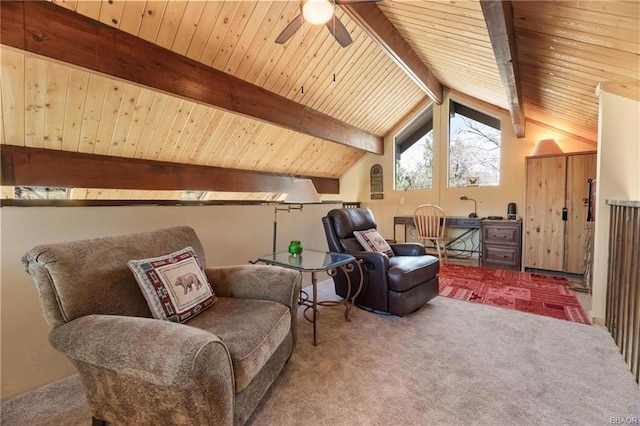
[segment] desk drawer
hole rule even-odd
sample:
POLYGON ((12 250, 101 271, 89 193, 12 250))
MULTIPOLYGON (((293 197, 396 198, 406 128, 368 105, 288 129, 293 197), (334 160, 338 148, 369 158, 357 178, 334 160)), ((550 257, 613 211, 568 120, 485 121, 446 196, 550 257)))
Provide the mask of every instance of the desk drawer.
POLYGON ((482 266, 505 269, 521 270, 521 255, 520 248, 515 246, 511 247, 507 246, 483 245, 482 252, 482 266))
POLYGON ((483 244, 494 244, 518 246, 521 244, 521 229, 519 224, 513 225, 507 224, 503 225, 493 224, 485 224, 482 229, 483 234, 482 237, 483 244))

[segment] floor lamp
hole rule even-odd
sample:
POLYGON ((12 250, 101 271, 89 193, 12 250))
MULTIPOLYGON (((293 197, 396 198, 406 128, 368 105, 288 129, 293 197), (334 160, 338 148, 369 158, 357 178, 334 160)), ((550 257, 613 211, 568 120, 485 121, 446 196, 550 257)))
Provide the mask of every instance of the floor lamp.
POLYGON ((292 210, 302 210, 304 204, 317 203, 321 201, 312 181, 309 179, 294 179, 291 186, 284 201, 287 207, 281 207, 277 205, 274 212, 273 233, 273 239, 272 252, 276 253, 277 229, 277 219, 278 211, 285 211, 288 213, 292 210))

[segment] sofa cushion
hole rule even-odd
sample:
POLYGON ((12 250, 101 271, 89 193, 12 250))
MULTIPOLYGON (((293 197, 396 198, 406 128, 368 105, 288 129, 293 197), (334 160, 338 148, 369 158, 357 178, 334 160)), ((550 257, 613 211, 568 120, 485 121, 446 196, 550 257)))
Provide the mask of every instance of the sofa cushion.
POLYGON ((181 250, 162 256, 138 260, 130 260, 127 265, 132 270, 154 318, 183 323, 209 307, 215 302, 215 296, 209 284, 193 247, 187 247, 181 250))
POLYGON ((232 360, 235 383, 235 392, 239 393, 247 387, 267 362, 289 333, 291 326, 291 314, 289 308, 282 304, 272 301, 218 297, 215 305, 200 315, 190 320, 187 325, 199 328, 210 332, 218 336, 228 348, 232 360))
POLYGON ((376 229, 372 228, 367 230, 361 231, 354 231, 353 233, 358 241, 366 251, 383 253, 390 257, 394 256, 394 252, 386 241, 379 233, 376 229))
POLYGON ((437 275, 439 271, 440 265, 438 257, 427 255, 422 256, 395 256, 389 260, 389 268, 387 273, 389 290, 404 292, 418 285, 426 282, 437 275))

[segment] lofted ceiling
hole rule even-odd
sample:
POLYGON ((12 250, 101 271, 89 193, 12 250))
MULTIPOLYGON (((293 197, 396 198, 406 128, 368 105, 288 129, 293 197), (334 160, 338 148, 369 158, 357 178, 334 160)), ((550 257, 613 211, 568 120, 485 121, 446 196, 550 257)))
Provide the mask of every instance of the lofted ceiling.
MULTIPOLYGON (((201 64, 197 71, 206 83, 209 67, 244 81, 260 101, 273 94, 299 105, 299 111, 278 100, 274 112, 255 104, 235 109, 209 101, 220 87, 202 87, 203 96, 178 79, 167 86, 148 75, 128 78, 105 75, 101 64, 74 64, 74 43, 64 46, 67 52, 56 58, 47 51, 20 47, 21 41, 2 43, 2 145, 159 162, 167 162, 286 176, 302 176, 337 180, 369 152, 382 153, 369 140, 380 140, 400 121, 428 99, 444 87, 510 111, 516 128, 531 120, 595 144, 597 139, 598 105, 595 88, 602 81, 637 80, 640 73, 640 3, 636 1, 520 1, 510 2, 385 0, 364 5, 338 6, 335 13, 350 33, 354 43, 342 49, 325 27, 306 24, 285 44, 274 43, 279 33, 300 11, 300 1, 146 1, 128 0, 90 1, 54 0, 46 13, 81 16, 108 26, 201 64), (401 56, 393 58, 371 32, 380 31, 380 24, 392 24, 403 44, 391 45, 401 56), (507 5, 505 20, 487 7, 507 5), (496 24, 506 24, 506 39, 496 24), (332 135, 320 129, 338 129, 332 135), (346 137, 335 137, 343 128, 346 137), (406 69, 418 74, 411 78, 406 69)), ((182 191, 176 189, 154 192, 144 188, 121 188, 110 185, 73 189, 74 198, 179 198, 182 191)), ((239 189, 230 186, 206 188, 180 188, 205 191, 202 199, 279 199, 283 190, 254 187, 239 189)), ((9 27, 3 20, 3 38, 9 27)), ((2 1, 3 16, 9 2, 2 1)))

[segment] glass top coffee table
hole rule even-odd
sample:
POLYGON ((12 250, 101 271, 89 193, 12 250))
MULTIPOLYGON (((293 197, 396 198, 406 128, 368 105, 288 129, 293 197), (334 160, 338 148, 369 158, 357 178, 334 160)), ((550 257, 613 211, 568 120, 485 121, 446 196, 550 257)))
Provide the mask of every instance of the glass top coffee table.
POLYGON ((345 304, 345 320, 350 321, 349 314, 355 299, 361 291, 363 280, 363 276, 360 262, 352 255, 305 249, 301 254, 293 255, 286 251, 267 254, 259 257, 257 262, 275 265, 303 272, 311 272, 312 292, 313 292, 311 300, 307 297, 300 297, 300 303, 307 307, 304 312, 305 318, 313 323, 313 344, 317 346, 317 330, 316 326, 318 314, 317 305, 328 305, 345 304), (352 297, 341 302, 337 301, 317 301, 317 272, 327 272, 328 275, 333 276, 338 273, 338 268, 342 269, 347 278, 348 286, 347 294, 351 294, 351 281, 350 272, 354 271, 357 266, 360 277, 357 290, 352 297), (307 312, 310 308, 312 312, 312 318, 307 317, 307 312))

